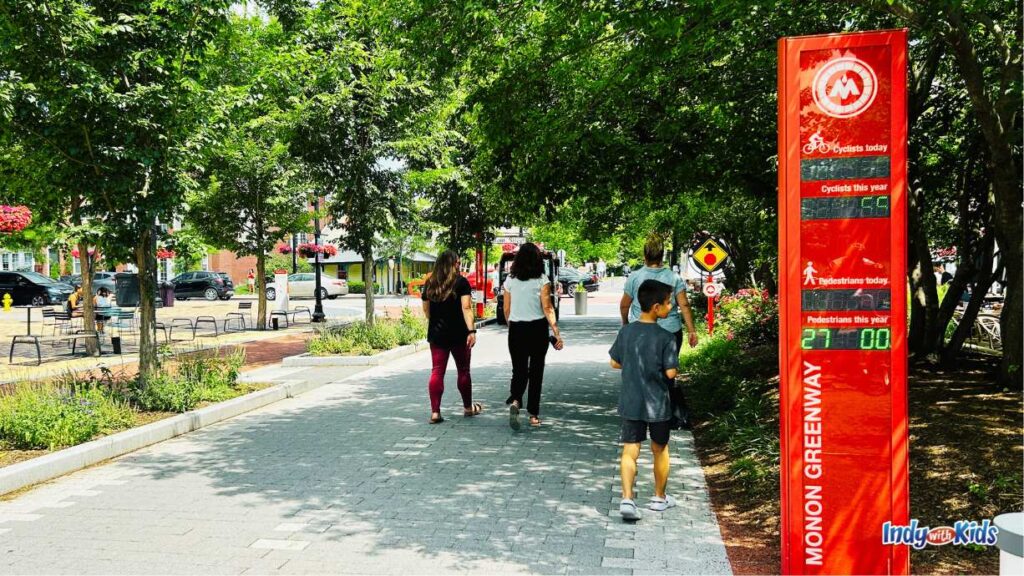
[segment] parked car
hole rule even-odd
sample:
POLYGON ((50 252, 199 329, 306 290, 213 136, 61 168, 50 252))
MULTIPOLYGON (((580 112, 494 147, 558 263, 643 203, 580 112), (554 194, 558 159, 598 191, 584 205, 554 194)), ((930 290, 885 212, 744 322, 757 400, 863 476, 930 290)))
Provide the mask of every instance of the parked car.
POLYGON ((65 303, 75 289, 72 285, 54 280, 41 274, 30 271, 21 271, 19 272, 0 272, 0 299, 7 293, 11 294, 14 305, 24 305, 41 306, 65 303))
MULTIPOLYGON (((502 255, 498 265, 498 286, 494 291, 496 306, 496 319, 499 324, 507 324, 503 305, 502 288, 517 252, 507 252, 502 255)), ((556 319, 560 317, 559 296, 561 289, 560 283, 556 282, 555 271, 559 269, 560 262, 553 252, 547 251, 542 251, 542 255, 545 276, 552 287, 551 294, 552 303, 554 308, 556 319)))
POLYGON ((195 271, 181 274, 172 279, 170 283, 174 286, 175 298, 179 300, 186 300, 192 297, 202 297, 209 301, 222 300, 229 300, 234 294, 234 286, 229 276, 224 273, 205 271, 195 271))
POLYGON ((560 267, 558 274, 558 278, 561 288, 561 294, 573 297, 578 290, 578 286, 581 282, 587 292, 593 292, 599 290, 599 278, 595 275, 586 274, 569 267, 560 267))
MULTIPOLYGON (((313 298, 315 289, 315 273, 297 273, 288 276, 289 298, 313 298)), ((346 280, 321 276, 321 286, 320 291, 321 299, 335 299, 339 296, 347 295, 349 291, 348 284, 346 280)), ((267 300, 276 300, 276 287, 268 284, 266 291, 267 300)))
MULTIPOLYGON (((116 272, 108 271, 94 272, 92 287, 92 292, 94 295, 102 288, 106 288, 108 292, 115 293, 115 278, 116 272)), ((62 276, 59 281, 68 283, 76 288, 82 285, 82 276, 78 274, 67 276, 62 276)))

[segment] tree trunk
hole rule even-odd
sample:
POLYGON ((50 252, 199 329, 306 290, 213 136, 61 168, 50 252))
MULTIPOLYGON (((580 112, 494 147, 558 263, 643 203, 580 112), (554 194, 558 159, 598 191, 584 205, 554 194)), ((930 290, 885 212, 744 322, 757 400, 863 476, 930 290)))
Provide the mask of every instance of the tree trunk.
MULTIPOLYGON (((1001 268, 994 272, 990 272, 992 261, 991 252, 983 261, 988 267, 980 271, 972 293, 971 298, 957 327, 950 339, 944 346, 942 350, 942 359, 944 364, 952 366, 961 351, 966 340, 971 336, 975 322, 988 290, 991 286, 1001 268)), ((947 298, 951 295, 947 294, 947 298)))
MULTIPOLYGON (((1019 112, 1019 105, 999 94, 990 95, 987 91, 983 68, 968 32, 968 24, 963 21, 961 10, 951 5, 947 9, 950 25, 945 37, 951 46, 974 112, 989 150, 996 233, 1007 276, 1004 308, 1001 313, 1001 334, 1003 346, 1003 357, 1000 367, 999 379, 1002 384, 1017 386, 1021 383, 1024 358, 1024 336, 1022 330, 1024 267, 1022 263, 1022 233, 1024 229, 1020 207, 1022 196, 1020 168, 1013 147, 1012 136, 1013 116, 1019 112)), ((1019 74, 1019 60, 1001 63, 1006 69, 1003 73, 1016 78, 1019 74)))
POLYGON ((372 251, 368 251, 362 254, 364 259, 363 264, 363 272, 365 299, 365 308, 366 324, 373 326, 375 317, 374 314, 374 291, 373 280, 374 264, 372 251))
MULTIPOLYGON (((93 255, 89 253, 87 244, 80 242, 78 245, 82 285, 82 297, 80 301, 84 330, 90 332, 96 332, 95 315, 95 310, 92 292, 94 269, 93 255)), ((87 354, 96 355, 98 351, 98 343, 90 339, 85 342, 87 354)))
POLYGON ((257 253, 256 278, 255 285, 258 292, 258 305, 256 327, 259 330, 266 330, 267 307, 266 288, 266 276, 265 272, 266 266, 266 254, 262 252, 257 253))
POLYGON ((135 248, 136 265, 138 269, 140 326, 139 331, 139 382, 144 387, 159 368, 157 349, 155 310, 155 299, 156 261, 153 226, 146 226, 140 235, 135 248))
POLYGON ((1024 315, 1024 302, 1022 302, 1022 292, 1024 288, 1022 274, 1022 255, 1020 243, 1021 228, 1018 226, 1015 233, 1016 237, 1005 244, 1000 241, 1001 261, 1005 267, 1007 276, 1004 305, 1000 315, 1000 329, 1003 355, 999 375, 999 381, 1001 385, 1019 388, 1022 383, 1022 365, 1023 360, 1022 343, 1022 315, 1024 315))

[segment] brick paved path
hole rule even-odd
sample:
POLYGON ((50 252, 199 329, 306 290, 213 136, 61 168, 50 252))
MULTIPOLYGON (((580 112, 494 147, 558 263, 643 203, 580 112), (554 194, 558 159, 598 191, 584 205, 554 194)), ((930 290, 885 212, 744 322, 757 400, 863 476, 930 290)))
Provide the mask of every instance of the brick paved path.
MULTIPOLYGON (((425 353, 324 386, 307 394, 72 475, 0 503, 0 573, 144 573, 287 574, 310 573, 428 574, 455 572, 572 574, 725 573, 729 567, 689 433, 676 433, 672 440, 673 468, 669 491, 680 499, 680 507, 660 514, 648 511, 638 524, 626 524, 618 517, 616 374, 606 367, 606 352, 617 328, 613 319, 566 319, 567 349, 549 354, 541 428, 511 432, 503 406, 509 375, 504 329, 483 329, 473 362, 476 398, 488 406, 483 416, 464 420, 451 373, 443 408, 447 422, 430 426, 426 387, 429 358, 425 353)), ((640 498, 651 495, 650 456, 641 457, 640 498)), ((291 371, 286 378, 302 378, 304 373, 291 371)))

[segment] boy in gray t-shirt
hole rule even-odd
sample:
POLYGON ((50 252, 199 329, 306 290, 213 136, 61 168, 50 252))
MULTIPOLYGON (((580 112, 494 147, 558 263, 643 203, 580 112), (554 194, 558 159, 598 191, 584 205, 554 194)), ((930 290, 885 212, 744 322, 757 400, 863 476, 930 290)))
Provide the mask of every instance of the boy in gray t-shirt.
POLYGON ((646 280, 639 286, 637 299, 642 310, 638 321, 622 327, 609 353, 611 367, 623 370, 618 412, 622 418, 621 439, 623 447, 620 463, 622 490, 620 513, 626 520, 638 520, 642 516, 634 500, 633 487, 636 475, 640 447, 650 429, 651 449, 654 459, 655 493, 647 507, 652 510, 663 511, 676 505, 675 499, 666 493, 669 470, 669 458, 668 445, 670 437, 671 404, 669 386, 676 376, 678 367, 678 350, 672 334, 658 326, 657 320, 668 316, 674 287, 655 280, 646 280))

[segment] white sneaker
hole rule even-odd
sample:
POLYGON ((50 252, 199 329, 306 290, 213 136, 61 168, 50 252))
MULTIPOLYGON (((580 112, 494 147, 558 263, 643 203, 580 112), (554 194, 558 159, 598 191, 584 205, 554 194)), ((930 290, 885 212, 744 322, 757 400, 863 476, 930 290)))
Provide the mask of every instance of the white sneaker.
POLYGON ((677 505, 677 501, 670 495, 666 495, 665 498, 656 497, 652 497, 648 505, 648 509, 655 511, 664 511, 677 505))
POLYGON ((620 504, 620 514, 623 519, 633 521, 639 520, 641 517, 640 511, 636 504, 633 500, 623 498, 620 504))

